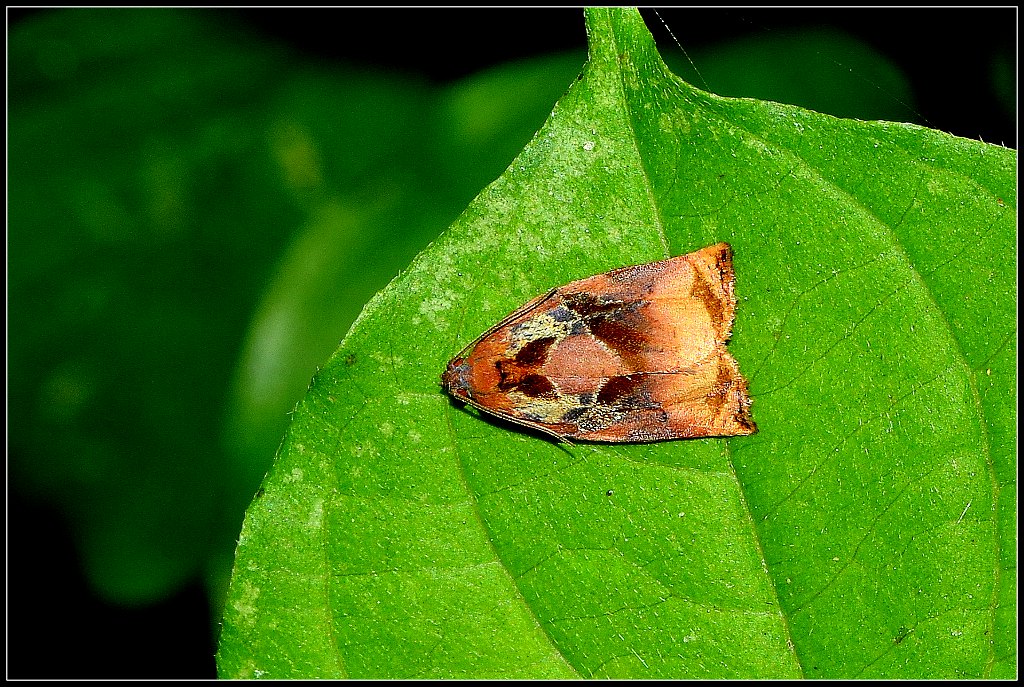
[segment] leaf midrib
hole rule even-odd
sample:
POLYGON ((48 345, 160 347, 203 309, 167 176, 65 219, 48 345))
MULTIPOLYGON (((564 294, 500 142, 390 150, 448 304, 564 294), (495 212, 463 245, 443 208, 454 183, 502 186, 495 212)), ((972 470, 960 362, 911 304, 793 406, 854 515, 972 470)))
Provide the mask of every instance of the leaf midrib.
MULTIPOLYGON (((942 321, 953 346, 952 352, 968 378, 983 444, 982 449, 992 491, 994 516, 991 523, 993 534, 993 579, 992 598, 989 605, 988 626, 990 636, 994 636, 999 584, 1001 573, 1001 543, 997 532, 1000 501, 1000 489, 992 459, 987 417, 977 384, 977 377, 969 362, 954 328, 923 275, 913 262, 892 226, 880 218, 873 210, 843 188, 829 180, 820 169, 809 164, 805 157, 772 141, 767 141, 747 128, 735 123, 746 135, 769 148, 783 152, 813 173, 817 183, 838 193, 868 214, 888 235, 888 242, 896 251, 911 276, 899 288, 915 282, 942 321)), ((795 648, 787 614, 783 612, 779 599, 777 584, 769 569, 753 514, 749 506, 745 489, 735 470, 730 443, 726 442, 729 464, 752 531, 755 544, 786 633, 786 642, 803 677, 803 667, 795 648)), ((639 149, 635 123, 636 115, 626 96, 620 68, 617 82, 636 155, 642 174, 656 229, 665 251, 665 258, 670 256, 663 217, 654 192, 649 171, 639 149)), ((616 33, 614 24, 610 21, 611 29, 609 33, 616 49, 615 54, 621 56, 626 54, 616 33)), ((986 663, 986 676, 995 663, 994 644, 989 642, 989 658, 986 663)), ((721 116, 716 112, 704 107, 706 115, 721 116)))
MULTIPOLYGON (((762 544, 742 481, 738 477, 733 460, 731 442, 723 441, 731 474, 737 489, 762 569, 769 582, 774 607, 778 610, 778 615, 784 631, 786 645, 800 673, 800 678, 804 677, 803 667, 795 648, 787 616, 783 613, 775 579, 770 573, 762 544)), ((655 220, 655 225, 665 251, 665 257, 671 257, 664 227, 663 217, 654 192, 650 173, 640 152, 635 122, 637 115, 630 106, 622 76, 623 71, 620 65, 616 83, 620 92, 620 100, 623 104, 624 112, 631 133, 637 160, 640 167, 655 220)), ((622 49, 613 23, 609 33, 616 48, 615 55, 626 55, 622 49)), ((675 78, 663 65, 663 75, 667 78, 675 78)))

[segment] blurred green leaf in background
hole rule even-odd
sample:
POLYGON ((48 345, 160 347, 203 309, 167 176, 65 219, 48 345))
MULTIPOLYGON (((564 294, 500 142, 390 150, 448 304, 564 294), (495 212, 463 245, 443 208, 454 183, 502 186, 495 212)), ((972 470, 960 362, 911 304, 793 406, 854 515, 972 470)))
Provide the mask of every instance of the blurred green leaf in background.
MULTIPOLYGON (((230 15, 201 10, 73 10, 31 17, 19 25, 10 42, 9 202, 9 406, 11 479, 24 498, 53 504, 69 521, 87 580, 103 600, 130 608, 159 601, 199 576, 209 587, 213 619, 218 617, 244 509, 270 464, 292 408, 366 301, 452 220, 484 184, 495 178, 536 129, 582 63, 582 54, 543 58, 438 89, 420 78, 320 66, 238 30, 230 15)), ((79 676, 73 663, 58 673, 79 676)), ((210 637, 214 627, 190 627, 210 637)), ((48 570, 57 583, 67 571, 48 570)))
MULTIPOLYGON (((144 608, 167 601, 200 579, 209 597, 209 616, 175 632, 202 635, 201 647, 212 647, 243 512, 269 469, 293 408, 370 297, 401 271, 517 156, 579 74, 586 56, 580 51, 543 55, 438 84, 410 69, 384 71, 319 59, 246 30, 237 13, 194 10, 80 10, 39 13, 8 30, 8 467, 13 501, 27 507, 10 511, 9 668, 12 677, 185 676, 174 662, 140 667, 104 634, 147 636, 156 629, 111 629, 94 610, 107 607, 144 608), (76 554, 50 566, 57 537, 38 508, 54 509, 70 530, 76 554), (101 605, 75 606, 66 594, 78 563, 101 605), (64 662, 51 660, 43 649, 55 642, 69 648, 64 662)), ((510 294, 508 299, 484 298, 489 315, 460 300, 458 323, 427 290, 395 301, 393 319, 409 307, 408 321, 445 330, 421 360, 405 359, 402 346, 424 344, 394 321, 366 320, 363 331, 390 331, 396 357, 375 372, 391 401, 365 411, 379 429, 408 430, 402 399, 423 402, 394 380, 394 369, 415 369, 416 394, 433 394, 440 361, 488 324, 486 319, 540 289, 538 275, 599 270, 658 255, 659 245, 614 254, 605 231, 634 222, 636 197, 624 188, 593 188, 592 206, 566 209, 566 229, 592 217, 592 245, 577 243, 579 236, 522 235, 518 256, 487 250, 449 266, 418 261, 409 274, 460 272, 454 292, 510 294), (541 255, 549 267, 484 288, 482 279, 498 259, 535 260, 541 255)), ((816 32, 691 51, 702 77, 724 95, 754 96, 811 107, 837 115, 900 120, 912 117, 914 95, 899 71, 871 48, 840 34, 816 32), (832 48, 866 80, 844 82, 831 70, 808 72, 801 65, 832 48)), ((792 339, 787 328, 808 322, 793 295, 814 286, 794 278, 775 287, 795 304, 792 314, 776 313, 761 300, 769 265, 783 274, 797 261, 745 268, 736 347, 763 387, 781 393, 791 381, 765 366, 766 352, 809 345, 806 334, 792 339)), ((721 207, 732 207, 731 228, 743 225, 735 189, 774 199, 778 192, 694 175, 692 205, 671 210, 676 217, 722 222, 721 207)), ((382 661, 371 653, 345 665, 341 674, 358 675, 474 674, 473 664, 422 663, 424 637, 412 637, 401 653, 382 661)), ((640 458, 634 475, 610 458, 590 478, 602 496, 611 482, 622 500, 630 485, 666 489, 640 474, 660 460, 677 480, 680 460, 701 471, 722 457, 709 447, 697 457, 640 458)), ((568 470, 570 457, 528 452, 523 466, 466 462, 468 487, 482 495, 529 469, 568 470)), ((321 375, 299 416, 304 423, 329 382, 368 373, 367 350, 352 344, 321 375)), ((331 433, 334 419, 298 427, 269 485, 270 504, 296 475, 296 432, 331 433)), ((376 570, 359 548, 376 536, 372 528, 355 540, 338 539, 328 553, 351 561, 341 571, 376 570)), ((515 535, 514 502, 494 501, 494 546, 515 535)), ((446 495, 416 473, 390 484, 429 502, 446 495)), ((267 23, 292 21, 317 36, 357 15, 333 11, 329 28, 317 35, 309 14, 276 13, 267 23)), ((531 221, 510 203, 506 222, 487 241, 510 241, 531 221)), ((563 655, 542 661, 557 674, 587 674, 588 659, 563 655)), ((789 229, 780 222, 743 250, 782 259, 770 237, 789 229)), ((241 661, 238 635, 228 637, 227 675, 257 674, 241 661)), ((762 443, 733 457, 737 474, 750 474, 758 451, 782 449, 762 443)), ((383 547, 396 512, 372 511, 383 547)), ((240 602, 255 592, 243 575, 233 594, 234 632, 240 602)), ((452 457, 437 428, 420 433, 438 455, 452 457)), ((324 619, 303 617, 284 623, 293 631, 322 630, 324 619)), ((482 431, 477 420, 460 413, 448 419, 463 431, 482 431)), ((252 560, 261 574, 281 559, 269 549, 252 560)), ((623 608, 633 608, 647 591, 621 588, 623 608)), ((582 570, 603 554, 581 552, 582 559, 557 563, 582 570)), ((735 485, 702 485, 721 498, 735 498, 735 485)), ((315 607, 320 614, 354 603, 336 597, 315 607)), ((430 550, 444 554, 444 532, 430 531, 430 550)), ((549 199, 537 199, 538 217, 553 223, 549 199)), ((473 622, 480 631, 494 609, 478 608, 473 622)), ((576 189, 569 179, 554 179, 550 193, 576 189)), ((668 233, 673 253, 683 252, 683 233, 668 233)), ((380 14, 383 46, 395 13, 380 14)), ((568 45, 583 43, 583 20, 580 16, 568 45)), ((975 523, 983 504, 974 500, 963 519, 975 523)), ((332 531, 344 531, 342 511, 331 511, 332 531)), ((908 201, 897 209, 910 214, 929 210, 908 201)), ((535 590, 542 587, 552 569, 535 572, 535 590)), ((481 25, 482 36, 501 30, 494 19, 481 25)), ((1008 63, 1002 65, 1002 84, 1016 82, 1008 63)), ((907 646, 922 630, 903 625, 907 646)), ((621 154, 608 154, 608 168, 625 164, 621 154)), ((527 483, 506 496, 529 499, 527 483)), ((823 283, 842 283, 823 265, 823 283)), ((955 330, 958 291, 948 311, 955 330)), ((358 601, 380 603, 380 589, 358 601)), ((615 584, 589 591, 599 600, 615 584)), ((1012 188, 999 199, 1013 209, 1012 188)), ((336 471, 357 466, 339 457, 336 471)), ((456 44, 452 60, 468 60, 456 44)), ((324 669, 313 659, 305 675, 324 669)), ((817 215, 804 205, 808 227, 817 215)), ((359 451, 381 450, 359 440, 359 451)), ((744 543, 735 532, 721 541, 744 543)), ((754 412, 771 413, 767 399, 754 412)), ((429 37, 428 24, 410 22, 429 37)))

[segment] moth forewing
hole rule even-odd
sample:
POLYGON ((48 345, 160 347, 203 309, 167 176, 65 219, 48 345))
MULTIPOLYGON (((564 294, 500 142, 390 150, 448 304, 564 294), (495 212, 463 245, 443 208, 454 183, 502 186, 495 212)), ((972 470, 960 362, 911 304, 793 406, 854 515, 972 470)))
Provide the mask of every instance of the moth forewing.
POLYGON ((622 268, 565 284, 535 298, 497 322, 448 363, 441 382, 447 392, 482 411, 559 438, 612 442, 630 442, 752 434, 757 430, 749 413, 748 385, 726 347, 736 309, 731 247, 722 242, 685 256, 622 268))

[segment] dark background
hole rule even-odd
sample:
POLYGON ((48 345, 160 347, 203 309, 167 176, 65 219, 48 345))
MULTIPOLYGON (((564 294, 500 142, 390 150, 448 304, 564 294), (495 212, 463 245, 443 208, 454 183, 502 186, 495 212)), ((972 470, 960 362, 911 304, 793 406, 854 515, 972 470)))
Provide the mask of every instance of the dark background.
MULTIPOLYGON (((19 494, 17 483, 9 488, 8 527, 8 676, 13 677, 145 678, 214 677, 215 627, 204 585, 199 579, 170 597, 143 608, 116 607, 95 597, 79 570, 71 524, 48 506, 19 494), (33 532, 18 525, 33 522, 33 532)), ((1015 8, 965 10, 751 10, 661 9, 660 14, 689 54, 719 43, 751 36, 765 38, 781 32, 826 27, 840 29, 870 45, 902 68, 912 85, 914 104, 904 119, 962 136, 1016 148, 1016 117, 999 98, 990 79, 994 61, 1001 60, 1016 69, 1017 14, 1015 8)), ((534 55, 586 48, 584 20, 580 9, 526 10, 316 9, 312 10, 242 9, 217 11, 228 21, 251 32, 256 40, 272 39, 321 64, 343 63, 420 75, 440 85, 488 67, 534 55)), ((651 10, 642 12, 664 53, 680 50, 651 10)), ((8 10, 8 32, 39 14, 40 10, 8 10)))
MULTIPOLYGON (((1017 13, 1015 8, 991 9, 674 9, 640 10, 664 54, 680 50, 657 16, 667 23, 678 42, 691 54, 709 46, 750 36, 769 37, 774 33, 827 27, 841 30, 868 44, 900 67, 911 81, 921 124, 953 134, 1016 148, 1016 117, 1000 107, 988 79, 993 59, 1000 55, 1016 66, 1017 13)), ((586 48, 584 20, 580 9, 540 10, 490 9, 438 9, 344 10, 345 23, 337 20, 339 10, 312 10, 296 15, 278 10, 233 10, 239 21, 321 60, 351 61, 422 74, 438 82, 461 78, 487 67, 543 53, 586 48)))
MULTIPOLYGON (((906 118, 942 131, 1016 148, 1016 116, 998 102, 989 77, 995 59, 1003 59, 1016 69, 1018 12, 1015 7, 998 8, 788 9, 646 9, 640 10, 665 55, 679 49, 661 22, 667 23, 678 42, 689 52, 746 37, 827 27, 838 29, 868 44, 901 68, 910 80, 917 103, 906 118)), ((260 35, 285 43, 298 52, 326 63, 341 62, 419 74, 439 83, 457 79, 495 65, 540 54, 586 48, 584 21, 581 9, 314 9, 242 9, 214 10, 260 35)), ((8 28, 42 10, 10 10, 8 28)))

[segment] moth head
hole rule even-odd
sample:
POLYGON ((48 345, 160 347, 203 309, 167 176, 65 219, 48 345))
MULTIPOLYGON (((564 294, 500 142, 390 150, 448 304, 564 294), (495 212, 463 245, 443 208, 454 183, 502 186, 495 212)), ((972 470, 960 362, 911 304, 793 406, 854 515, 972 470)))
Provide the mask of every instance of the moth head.
POLYGON ((466 399, 471 398, 468 379, 469 367, 464 357, 456 356, 449 361, 445 370, 441 377, 441 385, 444 390, 454 396, 466 399))

